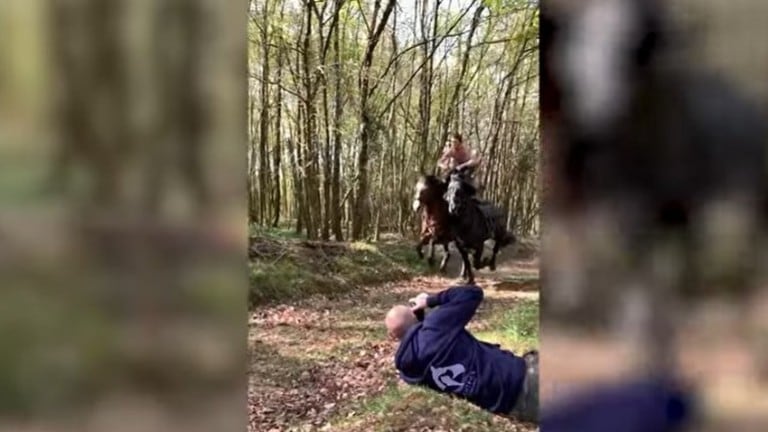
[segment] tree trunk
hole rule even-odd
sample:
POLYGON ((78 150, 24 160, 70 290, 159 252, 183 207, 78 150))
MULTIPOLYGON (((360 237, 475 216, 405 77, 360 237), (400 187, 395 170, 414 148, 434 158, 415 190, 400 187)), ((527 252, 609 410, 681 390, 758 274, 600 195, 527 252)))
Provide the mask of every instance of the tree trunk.
POLYGON ((304 190, 306 202, 306 218, 307 238, 312 239, 317 239, 322 218, 319 186, 318 179, 319 164, 318 159, 316 122, 315 91, 312 71, 314 67, 312 60, 311 38, 312 32, 312 10, 311 1, 306 4, 306 26, 303 39, 303 71, 305 116, 304 120, 305 168, 305 186, 304 190))
POLYGON ((421 9, 420 21, 422 36, 422 60, 425 65, 422 69, 420 77, 419 120, 419 131, 418 138, 421 161, 419 166, 420 172, 426 172, 430 154, 432 153, 429 146, 432 100, 433 60, 432 54, 435 42, 430 43, 429 40, 434 37, 437 20, 437 12, 439 5, 439 0, 435 3, 432 30, 428 25, 427 20, 428 0, 422 0, 421 9))
MULTIPOLYGON (((281 183, 280 178, 282 147, 282 135, 281 131, 282 119, 282 82, 283 68, 284 50, 282 46, 278 48, 277 59, 277 74, 276 81, 277 83, 275 105, 275 144, 273 148, 273 196, 272 194, 273 205, 272 226, 277 227, 279 223, 281 210, 281 183)), ((280 20, 282 21, 284 14, 284 4, 282 4, 280 14, 280 20)))
MULTIPOLYGON (((343 108, 343 102, 341 90, 342 86, 341 51, 340 50, 340 36, 341 30, 337 30, 333 37, 334 63, 334 104, 333 127, 333 149, 331 199, 330 209, 331 213, 332 228, 334 233, 335 240, 343 242, 341 205, 340 200, 340 167, 341 145, 341 127, 343 108)), ((341 0, 337 0, 336 10, 336 14, 339 14, 341 7, 341 0)))
MULTIPOLYGON (((264 25, 262 28, 262 62, 261 75, 263 78, 260 95, 261 107, 260 112, 259 135, 259 167, 258 171, 260 193, 259 200, 259 220, 263 223, 267 218, 267 199, 270 188, 268 183, 267 152, 267 146, 269 134, 269 101, 268 80, 270 75, 269 68, 269 51, 268 26, 264 25)), ((269 22, 269 0, 263 1, 263 19, 265 23, 269 22)))
POLYGON ((52 63, 57 75, 62 81, 60 97, 56 102, 57 122, 61 138, 58 144, 62 163, 66 165, 75 160, 82 162, 88 175, 92 178, 92 185, 86 193, 89 206, 106 209, 114 209, 122 200, 122 181, 124 161, 131 143, 128 133, 128 86, 126 58, 119 32, 113 30, 120 27, 122 14, 121 8, 113 2, 91 1, 68 3, 54 2, 51 15, 55 38, 52 42, 57 49, 52 63), (71 41, 82 39, 72 36, 83 36, 84 49, 79 45, 71 49, 71 41), (102 119, 102 123, 95 128, 93 118, 102 119), (74 22, 81 22, 84 30, 78 30, 74 22), (84 56, 70 55, 82 51, 84 56))
MULTIPOLYGON (((359 82, 360 102, 360 147, 357 162, 358 166, 357 181, 358 186, 356 192, 352 226, 352 240, 359 240, 363 238, 368 222, 368 214, 369 188, 368 179, 369 141, 373 134, 369 104, 370 92, 370 69, 372 64, 374 51, 379 43, 380 37, 395 5, 395 0, 388 0, 381 18, 375 28, 372 27, 369 34, 367 48, 363 59, 359 82)), ((378 14, 380 6, 380 0, 376 0, 374 7, 374 19, 378 14)))
MULTIPOLYGON (((249 224, 261 224, 259 212, 259 187, 257 179, 257 173, 258 155, 255 137, 255 106, 256 98, 252 96, 248 111, 249 130, 248 151, 248 171, 247 176, 248 198, 248 208, 249 224)), ((161 166, 154 170, 149 181, 152 185, 152 195, 155 196, 149 198, 148 206, 156 206, 155 201, 160 199, 157 196, 161 187, 159 184, 161 180, 159 177, 165 174, 165 170, 161 166)))

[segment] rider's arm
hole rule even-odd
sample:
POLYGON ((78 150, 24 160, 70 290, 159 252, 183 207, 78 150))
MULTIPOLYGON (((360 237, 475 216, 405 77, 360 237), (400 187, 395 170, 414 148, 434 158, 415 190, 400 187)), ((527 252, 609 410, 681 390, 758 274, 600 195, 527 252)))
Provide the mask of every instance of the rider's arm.
POLYGON ((466 162, 458 167, 459 169, 464 168, 472 167, 476 167, 478 166, 480 162, 480 158, 478 154, 475 150, 470 150, 470 159, 466 162))
POLYGON ((452 158, 452 151, 450 147, 446 147, 443 152, 439 160, 438 161, 438 165, 441 169, 445 169, 449 168, 450 159, 452 158))
POLYGON ((483 299, 483 290, 476 286, 456 286, 448 289, 434 295, 429 296, 426 301, 427 306, 431 308, 439 306, 439 308, 435 310, 426 317, 424 321, 425 328, 433 327, 441 329, 460 328, 464 328, 472 318, 483 299))

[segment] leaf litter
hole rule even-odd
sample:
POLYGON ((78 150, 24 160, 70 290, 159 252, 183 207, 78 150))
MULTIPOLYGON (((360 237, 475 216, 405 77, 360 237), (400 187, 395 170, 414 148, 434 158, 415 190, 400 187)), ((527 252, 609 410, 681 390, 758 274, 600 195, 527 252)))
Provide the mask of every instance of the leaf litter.
MULTIPOLYGON (((379 429, 411 431, 481 431, 485 430, 524 431, 535 430, 528 425, 514 423, 498 418, 473 424, 457 425, 449 419, 451 412, 447 406, 457 403, 449 398, 436 398, 437 403, 431 403, 429 417, 413 417, 414 413, 398 413, 398 417, 410 416, 409 422, 395 421, 385 414, 376 418, 360 407, 398 382, 393 362, 396 343, 386 338, 382 323, 383 316, 390 307, 422 292, 434 293, 455 282, 440 277, 424 276, 408 281, 367 286, 339 295, 310 297, 285 304, 259 308, 251 312, 249 319, 249 343, 250 357, 248 398, 249 420, 248 431, 365 430, 379 429), (353 422, 345 426, 336 424, 339 420, 353 422)), ((498 305, 483 304, 471 328, 484 328, 487 315, 511 306, 515 299, 503 297, 498 305)), ((477 279, 480 286, 490 286, 495 280, 477 279)), ((486 290, 486 296, 495 296, 492 290, 486 290)), ((417 404, 409 401, 404 409, 417 404)))

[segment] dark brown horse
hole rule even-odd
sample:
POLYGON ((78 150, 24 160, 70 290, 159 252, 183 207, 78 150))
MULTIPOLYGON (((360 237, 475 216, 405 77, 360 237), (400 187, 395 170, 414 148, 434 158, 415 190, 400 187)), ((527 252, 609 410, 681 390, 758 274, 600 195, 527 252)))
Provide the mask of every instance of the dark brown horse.
POLYGON ((444 272, 448 261, 450 257, 449 244, 454 239, 449 220, 448 205, 442 196, 446 193, 447 184, 434 175, 422 175, 416 185, 413 203, 413 210, 417 212, 421 210, 421 229, 420 240, 416 247, 419 258, 423 258, 422 249, 424 245, 429 244, 428 264, 434 266, 434 248, 435 244, 443 245, 444 255, 440 265, 440 271, 444 272))

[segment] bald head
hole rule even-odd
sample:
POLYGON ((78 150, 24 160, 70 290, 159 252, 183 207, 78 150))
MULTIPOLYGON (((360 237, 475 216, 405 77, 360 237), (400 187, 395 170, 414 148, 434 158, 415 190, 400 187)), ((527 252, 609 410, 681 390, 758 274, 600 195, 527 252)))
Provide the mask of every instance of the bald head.
POLYGON ((390 309, 385 318, 385 323, 389 336, 399 340, 403 337, 409 328, 413 325, 417 323, 417 319, 410 307, 402 305, 397 305, 390 309))

